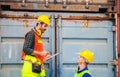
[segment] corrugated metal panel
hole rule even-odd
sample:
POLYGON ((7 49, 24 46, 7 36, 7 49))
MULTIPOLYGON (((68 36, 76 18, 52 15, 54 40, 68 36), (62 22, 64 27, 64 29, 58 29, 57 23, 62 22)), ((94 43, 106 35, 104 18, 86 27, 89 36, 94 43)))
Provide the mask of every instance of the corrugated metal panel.
POLYGON ((76 61, 77 59, 77 52, 82 50, 83 49, 87 48, 91 50, 95 53, 95 58, 93 63, 89 65, 89 67, 93 74, 93 77, 97 77, 101 76, 108 77, 115 77, 112 75, 116 73, 112 70, 114 68, 113 67, 110 62, 114 58, 113 55, 115 55, 113 49, 113 29, 112 27, 113 23, 111 17, 109 19, 109 16, 105 14, 101 13, 73 13, 69 13, 57 12, 59 13, 53 12, 32 12, 12 11, 3 11, 1 12, 0 25, 0 41, 1 39, 0 46, 1 44, 0 53, 0 67, 1 65, 0 73, 1 77, 6 77, 10 76, 12 77, 21 76, 20 73, 20 69, 22 65, 19 54, 20 54, 22 47, 24 36, 26 32, 32 28, 35 24, 35 20, 37 16, 44 13, 50 16, 51 16, 51 25, 44 35, 43 34, 44 47, 53 54, 58 52, 62 52, 62 54, 57 57, 45 63, 45 67, 47 70, 47 77, 72 77, 74 76, 74 72, 77 65, 76 61), (56 30, 55 26, 56 26, 58 30, 56 30), (6 70, 7 74, 4 74, 6 70), (55 40, 54 36, 55 37, 57 38, 55 40), (7 54, 7 56, 3 55, 7 54), (62 19, 57 19, 60 18, 62 19), (12 69, 12 74, 11 72, 12 69))
MULTIPOLYGON (((25 33, 35 26, 36 24, 35 19, 31 19, 21 18, 17 17, 17 18, 11 16, 10 18, 4 17, 6 18, 0 18, 0 41, 1 39, 0 45, 1 49, 0 47, 0 67, 1 65, 0 71, 0 75, 1 75, 0 77, 17 77, 21 77, 21 73, 20 75, 21 70, 22 66, 21 68, 23 62, 20 57, 21 57, 21 52, 23 44, 24 38, 25 33)), ((48 28, 48 29, 43 35, 44 48, 52 54, 53 54, 54 51, 52 50, 55 48, 52 48, 54 44, 54 41, 52 40, 54 36, 55 35, 52 35, 54 32, 52 28, 53 28, 52 26, 48 28)), ((47 76, 51 77, 52 76, 52 72, 50 71, 55 70, 51 68, 55 65, 53 64, 54 65, 50 65, 52 64, 52 60, 50 60, 46 62, 45 65, 47 72, 47 76)), ((9 15, 11 12, 8 11, 6 14, 7 15, 9 15)), ((16 17, 17 15, 17 11, 16 13, 12 12, 16 17)), ((19 17, 19 14, 23 14, 21 13, 18 14, 19 17)), ((51 25, 54 23, 53 21, 51 25)))
POLYGON ((20 70, 21 72, 21 65, 19 64, 5 64, 7 65, 3 64, 2 67, 1 73, 1 77, 14 77, 18 76, 16 77, 21 77, 20 70))
POLYGON ((90 70, 92 71, 92 77, 102 77, 100 76, 109 77, 114 77, 114 73, 116 72, 111 69, 115 68, 111 65, 110 61, 114 60, 113 59, 113 55, 116 55, 112 53, 114 52, 113 49, 113 22, 112 22, 108 20, 98 21, 100 20, 87 20, 89 22, 86 22, 86 20, 74 20, 59 19, 58 24, 59 23, 58 31, 59 29, 58 40, 59 38, 58 44, 59 52, 62 52, 62 55, 59 56, 59 64, 60 64, 58 72, 59 72, 59 76, 57 77, 74 77, 75 70, 77 66, 77 63, 78 51, 81 51, 85 49, 89 49, 94 52, 95 57, 93 63, 89 65, 88 65, 90 70), (102 72, 102 76, 101 74, 102 72))

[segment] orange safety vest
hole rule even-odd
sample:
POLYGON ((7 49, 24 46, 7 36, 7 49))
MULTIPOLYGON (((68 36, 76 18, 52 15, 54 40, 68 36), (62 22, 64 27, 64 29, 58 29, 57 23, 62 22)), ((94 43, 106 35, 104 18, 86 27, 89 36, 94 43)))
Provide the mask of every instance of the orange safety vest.
MULTIPOLYGON (((34 49, 36 51, 41 52, 45 49, 43 49, 43 44, 41 36, 40 38, 35 32, 35 36, 34 49)), ((39 55, 35 55, 36 58, 40 60, 41 63, 45 62, 44 61, 44 57, 39 55)))
MULTIPOLYGON (((41 52, 45 49, 43 49, 43 45, 42 38, 35 33, 34 34, 35 37, 34 42, 34 50, 40 52, 41 52)), ((45 62, 44 61, 44 57, 39 55, 35 55, 35 57, 39 60, 40 60, 41 63, 45 62)), ((21 55, 21 59, 24 60, 25 59, 25 55, 26 55, 24 51, 22 51, 21 55)))

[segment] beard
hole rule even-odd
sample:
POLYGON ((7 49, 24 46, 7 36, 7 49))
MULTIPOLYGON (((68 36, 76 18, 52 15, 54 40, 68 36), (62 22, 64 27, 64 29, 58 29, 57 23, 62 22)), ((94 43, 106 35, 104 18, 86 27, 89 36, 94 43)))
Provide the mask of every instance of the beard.
POLYGON ((47 29, 42 29, 41 31, 43 34, 46 30, 47 29))

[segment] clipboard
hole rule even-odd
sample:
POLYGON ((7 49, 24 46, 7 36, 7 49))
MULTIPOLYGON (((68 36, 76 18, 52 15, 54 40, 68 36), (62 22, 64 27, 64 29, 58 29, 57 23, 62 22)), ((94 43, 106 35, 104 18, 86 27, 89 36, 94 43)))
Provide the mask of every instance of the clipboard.
POLYGON ((57 53, 53 55, 48 59, 46 60, 48 60, 54 57, 60 55, 58 54, 63 54, 60 52, 58 53, 57 53))

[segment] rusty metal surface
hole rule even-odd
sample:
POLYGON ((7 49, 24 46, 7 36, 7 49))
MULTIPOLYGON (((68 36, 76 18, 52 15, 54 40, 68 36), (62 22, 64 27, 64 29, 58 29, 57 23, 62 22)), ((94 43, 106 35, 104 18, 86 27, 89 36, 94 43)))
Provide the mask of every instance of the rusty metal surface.
MULTIPOLYGON (((68 3, 73 3, 86 2, 86 0, 57 0, 57 2, 61 2, 66 1, 68 3)), ((107 3, 109 1, 107 0, 101 0, 103 1, 97 0, 89 0, 90 3, 107 3)), ((40 0, 42 1, 38 0, 26 0, 26 2, 45 2, 45 0, 40 0)), ((48 0, 48 2, 54 2, 54 0, 48 0)))
POLYGON ((58 4, 50 3, 46 5, 45 4, 45 3, 40 4, 42 3, 28 3, 24 4, 24 5, 23 7, 22 3, 15 3, 5 2, 1 2, 0 5, 4 6, 2 5, 9 5, 7 6, 11 8, 9 9, 20 10, 38 10, 53 11, 90 11, 99 12, 99 8, 103 8, 104 11, 106 9, 110 12, 115 12, 115 9, 111 9, 114 8, 114 4, 108 4, 110 3, 106 4, 101 4, 103 3, 99 4, 89 4, 87 9, 86 7, 86 4, 84 3, 80 4, 82 3, 72 3, 74 4, 70 3, 72 4, 67 4, 65 5, 61 3, 58 4))
MULTIPOLYGON (((89 14, 91 15, 84 13, 80 15, 82 16, 78 15, 74 15, 70 13, 69 14, 67 13, 59 13, 59 17, 60 15, 62 19, 67 19, 70 20, 68 19, 72 20, 71 19, 77 20, 81 19, 79 20, 109 20, 107 19, 112 20, 116 19, 115 18, 115 16, 111 16, 111 15, 107 13, 105 15, 104 13, 98 14, 94 15, 96 14, 89 14)), ((9 18, 11 20, 16 20, 20 19, 18 20, 23 19, 25 20, 30 19, 35 19, 41 14, 37 12, 30 13, 28 12, 23 12, 19 11, 21 12, 9 11, 2 11, 0 15, 1 18, 9 18)), ((52 17, 50 16, 56 13, 51 12, 48 14, 52 14, 49 16, 52 17)), ((115 13, 110 13, 113 14, 115 13)), ((30 21, 31 23, 31 20, 30 21)))
POLYGON ((116 5, 117 3, 117 46, 118 58, 118 77, 120 77, 120 0, 117 0, 116 5))
POLYGON ((65 17, 61 19, 66 19, 70 20, 68 19, 72 20, 70 19, 79 20, 108 20, 109 19, 114 20, 116 18, 112 17, 114 18, 107 16, 109 17, 96 16, 72 16, 68 17, 65 17))
POLYGON ((0 0, 0 1, 7 2, 20 2, 22 0, 0 0))
MULTIPOLYGON (((118 54, 120 54, 120 17, 118 17, 117 20, 117 44, 118 54)), ((118 10, 120 8, 119 6, 118 10)), ((119 57, 120 57, 120 56, 119 55, 119 57)))
POLYGON ((18 11, 16 15, 15 13, 17 12, 11 12, 11 14, 5 14, 1 12, 0 17, 3 18, 14 18, 12 19, 17 18, 23 18, 32 19, 36 19, 37 17, 38 16, 30 15, 26 12, 22 14, 22 12, 18 13, 18 11))
POLYGON ((117 77, 120 77, 120 56, 119 54, 118 61, 118 68, 117 77))
MULTIPOLYGON (((29 12, 22 12, 8 11, 2 11, 0 15, 1 18, 8 18, 12 20, 19 20, 17 18, 26 20, 29 19, 36 19, 38 17, 39 13, 34 13, 30 14, 29 12), (9 12, 9 13, 8 14, 8 12, 9 12)), ((75 16, 71 14, 72 15, 66 15, 68 13, 65 13, 60 15, 64 15, 66 16, 62 16, 62 19, 69 19, 67 20, 71 19, 70 20, 72 19, 77 20, 81 19, 79 20, 109 20, 107 19, 111 20, 109 19, 114 20, 115 18, 115 16, 111 16, 111 15, 106 13, 106 15, 102 14, 98 15, 95 15, 95 14, 92 16, 87 15, 86 13, 80 16, 75 15, 75 16)), ((113 13, 112 13, 113 15, 115 14, 113 13)), ((49 13, 52 14, 54 13, 49 13)))
MULTIPOLYGON (((86 2, 86 0, 56 0, 56 2, 61 2, 66 1, 68 3, 75 3, 86 2)), ((91 3, 104 3, 113 2, 115 0, 87 0, 91 3)), ((35 3, 40 2, 45 2, 46 1, 51 2, 55 2, 55 0, 24 0, 26 2, 37 2, 35 3)), ((23 0, 0 0, 2 2, 20 2, 21 1, 22 3, 23 0)))
MULTIPOLYGON (((116 18, 112 17, 114 18, 110 17, 106 17, 92 16, 67 16, 69 17, 64 17, 61 19, 66 19, 70 20, 68 19, 72 20, 70 19, 79 20, 109 20, 107 19, 111 20, 114 20, 116 18)), ((22 18, 26 18, 23 20, 28 19, 36 19, 38 17, 36 16, 26 16, 28 17, 24 16, 15 16, 5 15, 1 15, 1 18, 5 17, 3 18, 8 18, 12 20, 19 20, 15 18, 20 18, 18 19, 22 18)))
POLYGON ((118 57, 119 58, 118 63, 118 77, 120 77, 120 16, 117 20, 117 45, 118 57))
POLYGON ((120 6, 120 0, 117 0, 117 46, 118 58, 118 77, 120 77, 120 18, 119 13, 120 15, 120 8, 119 10, 120 6))
POLYGON ((117 0, 116 5, 117 3, 117 13, 120 14, 120 0, 117 0))

